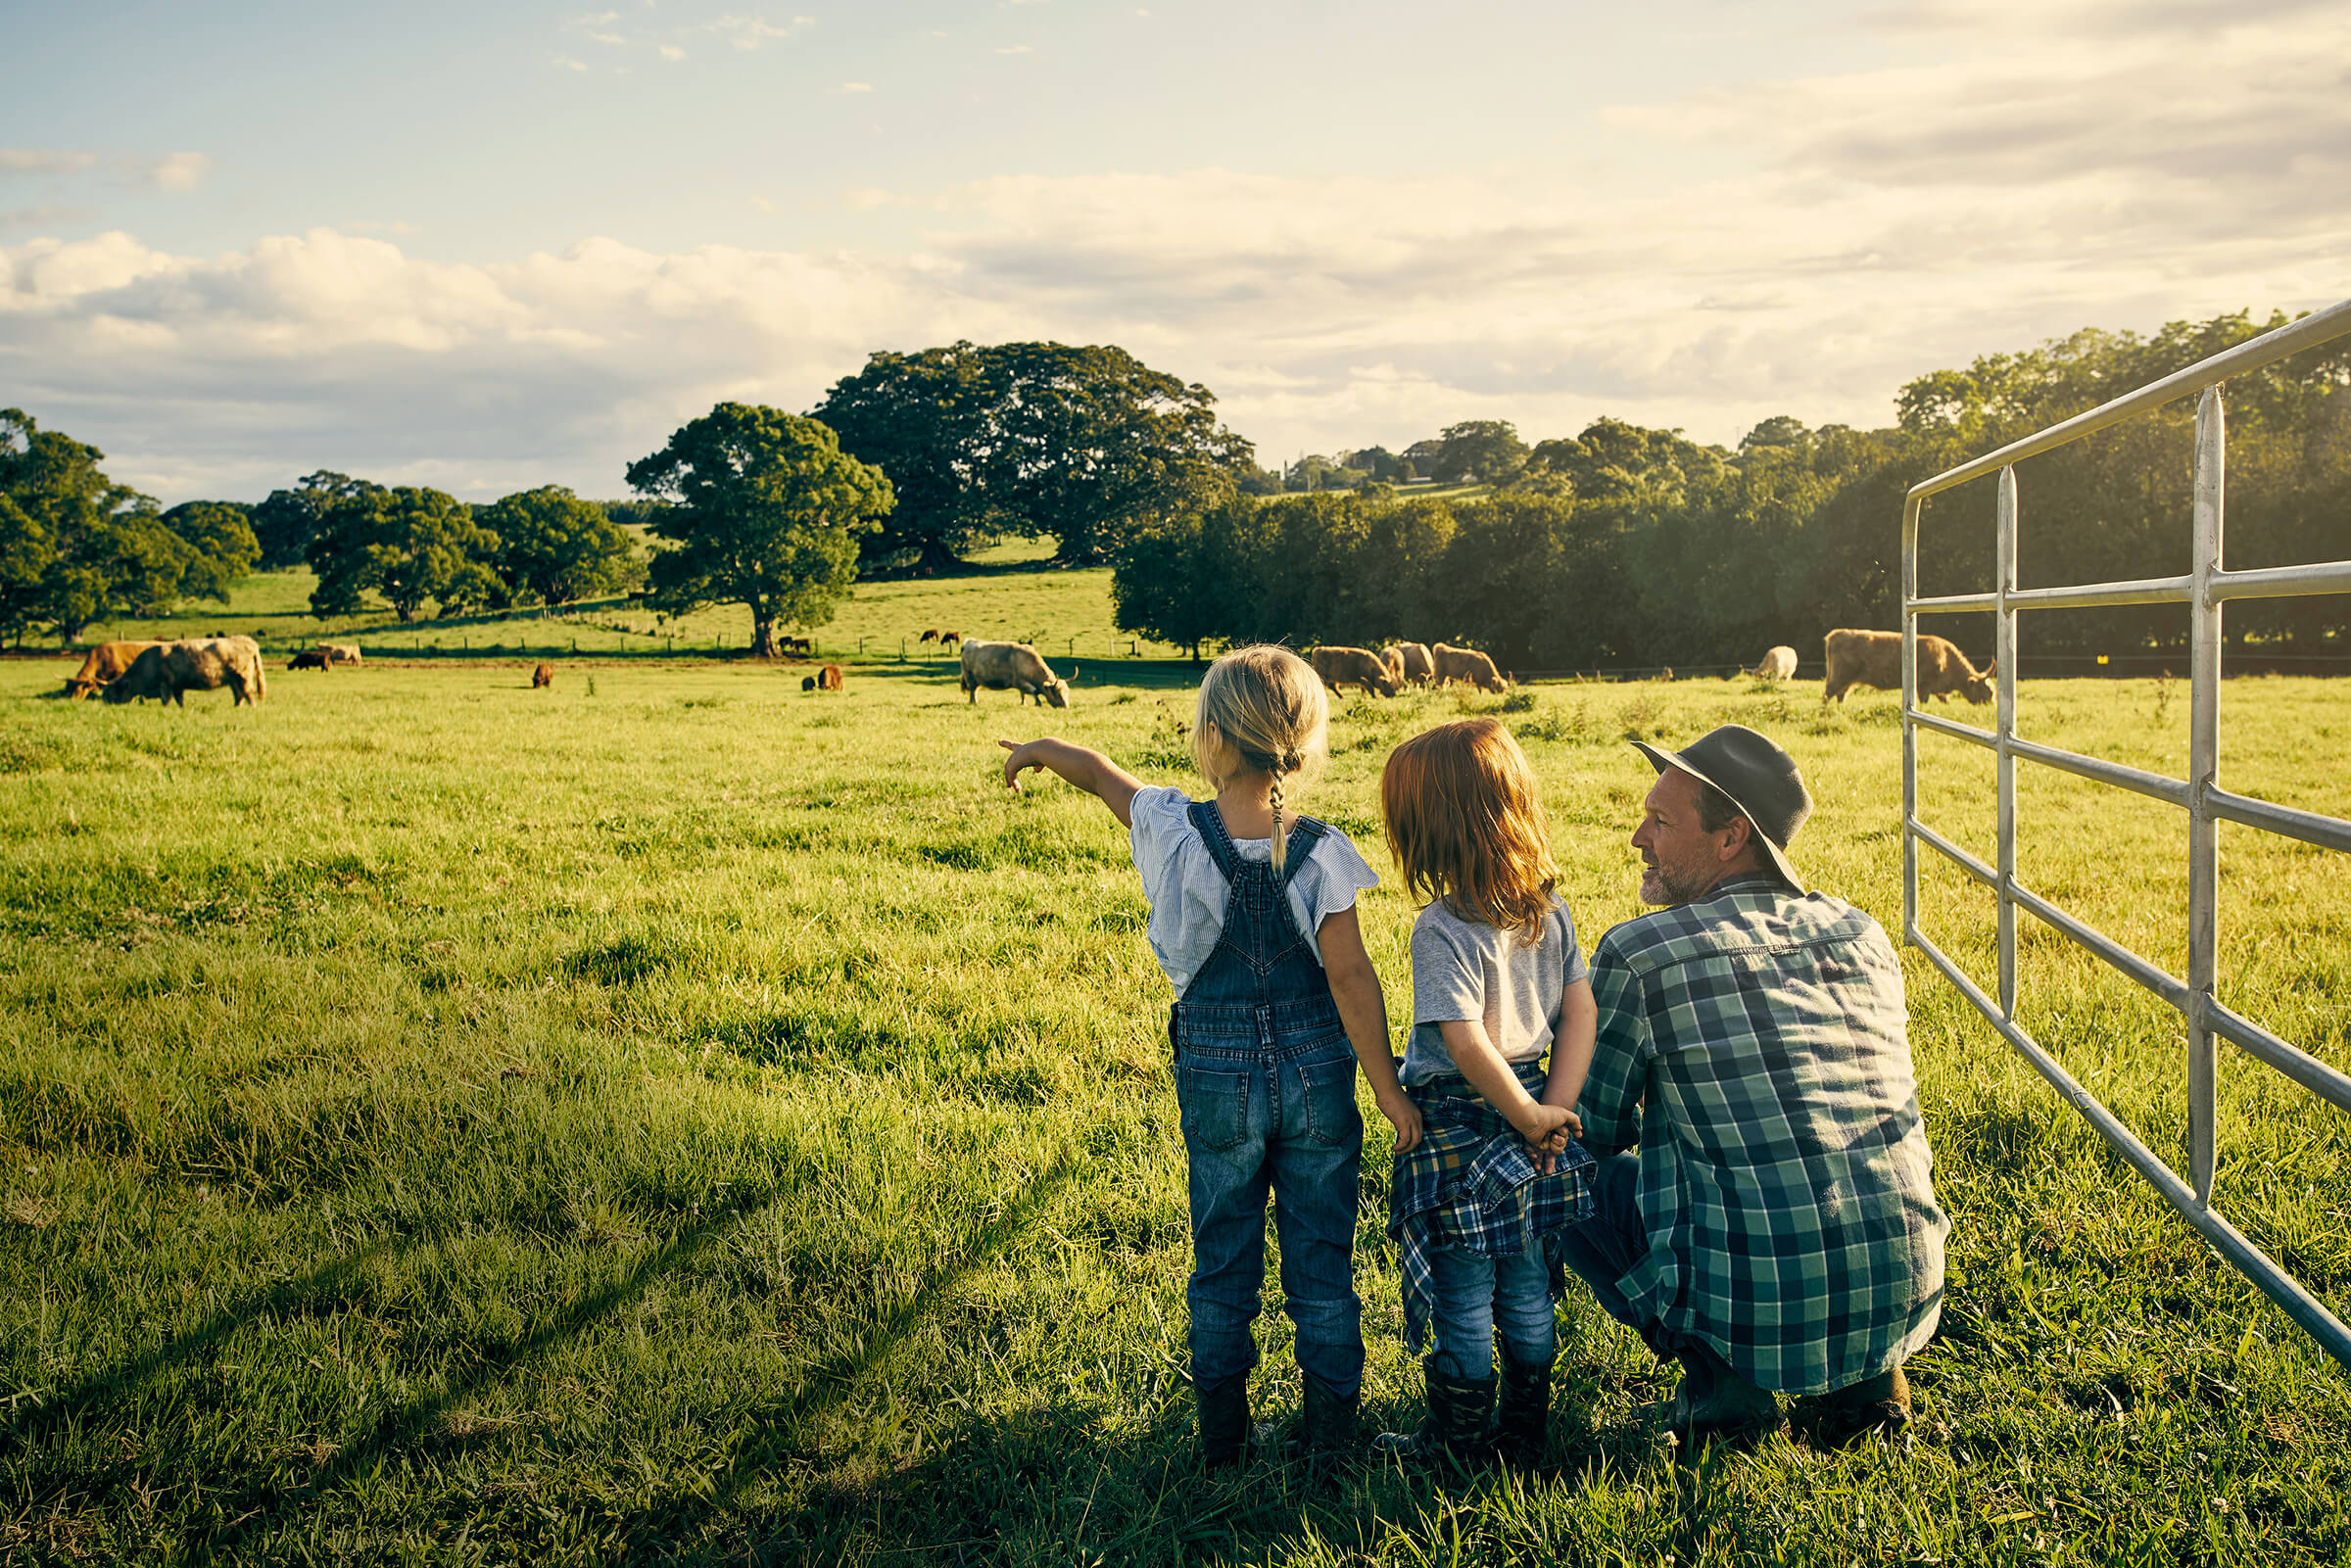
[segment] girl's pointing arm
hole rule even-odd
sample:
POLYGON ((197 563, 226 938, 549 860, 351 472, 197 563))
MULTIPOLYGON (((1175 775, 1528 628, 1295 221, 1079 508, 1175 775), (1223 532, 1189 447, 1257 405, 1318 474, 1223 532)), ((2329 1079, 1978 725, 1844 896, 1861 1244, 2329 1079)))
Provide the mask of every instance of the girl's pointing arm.
POLYGON ((1049 736, 1023 743, 999 740, 998 744, 1010 753, 1004 764, 1004 782, 1018 793, 1020 773, 1047 768, 1068 782, 1096 795, 1123 826, 1131 827, 1130 804, 1143 784, 1102 753, 1049 736))

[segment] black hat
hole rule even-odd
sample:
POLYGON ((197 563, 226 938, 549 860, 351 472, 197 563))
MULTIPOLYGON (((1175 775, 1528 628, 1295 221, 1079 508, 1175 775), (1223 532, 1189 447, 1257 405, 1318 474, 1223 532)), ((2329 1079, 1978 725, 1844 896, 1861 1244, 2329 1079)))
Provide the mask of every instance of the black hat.
POLYGON ((1676 753, 1637 740, 1632 742, 1660 773, 1670 766, 1721 790, 1749 821, 1775 870, 1791 888, 1803 892, 1803 884, 1784 851, 1812 810, 1813 803, 1794 760, 1770 738, 1743 726, 1726 723, 1676 753))

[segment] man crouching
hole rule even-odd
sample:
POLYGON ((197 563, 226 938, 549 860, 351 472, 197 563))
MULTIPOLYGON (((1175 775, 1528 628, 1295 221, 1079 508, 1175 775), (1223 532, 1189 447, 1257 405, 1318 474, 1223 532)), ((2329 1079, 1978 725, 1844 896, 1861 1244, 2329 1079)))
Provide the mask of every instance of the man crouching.
POLYGON ((1607 930, 1589 964, 1598 1020, 1594 1062, 1579 1104, 1585 1147, 1600 1156, 1594 1217, 1564 1236, 1566 1259, 1607 1310, 1685 1370, 1676 1398, 1649 1413, 1686 1444, 1777 1428, 1779 1393, 1820 1397, 1801 1409, 1816 1441, 1842 1442, 1870 1427, 1907 1423, 1911 1403, 1901 1364, 1932 1336, 1942 1307, 1947 1217, 1937 1204, 1909 1049, 1901 971, 1894 945, 1871 916, 1826 893, 1805 893, 1785 850, 1812 806, 1794 760, 1759 733, 1726 724, 1677 754, 1635 741, 1658 773, 1631 840, 1644 859, 1643 899, 1666 907, 1607 930))

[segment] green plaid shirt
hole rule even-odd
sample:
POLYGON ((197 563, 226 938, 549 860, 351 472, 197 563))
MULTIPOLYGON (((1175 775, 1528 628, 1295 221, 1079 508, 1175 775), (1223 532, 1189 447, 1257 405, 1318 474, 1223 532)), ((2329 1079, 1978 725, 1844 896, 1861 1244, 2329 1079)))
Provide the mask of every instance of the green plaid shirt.
POLYGON ((1600 941, 1589 968, 1599 1015, 1596 1057, 1579 1105, 1585 1144, 1598 1154, 1640 1145, 1639 1204, 1650 1251, 1620 1284, 1638 1314, 1709 1343, 1743 1375, 1766 1388, 1798 1395, 1837 1389, 1900 1363, 1933 1334, 1942 1305, 1946 1217, 1936 1202, 1907 1039, 1899 960, 1885 932, 1869 915, 1825 894, 1796 895, 1768 876, 1740 877, 1692 904, 1662 909, 1613 927, 1600 941))

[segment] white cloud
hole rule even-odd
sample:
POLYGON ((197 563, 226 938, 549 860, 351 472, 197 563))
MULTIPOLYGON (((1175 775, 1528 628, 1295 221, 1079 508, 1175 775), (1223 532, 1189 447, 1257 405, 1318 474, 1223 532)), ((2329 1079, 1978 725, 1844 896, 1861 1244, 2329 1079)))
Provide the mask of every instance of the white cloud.
POLYGON ((56 204, 42 204, 33 207, 0 210, 0 228, 27 228, 47 224, 65 225, 85 223, 99 216, 99 209, 90 207, 56 204))
POLYGON ((870 83, 858 81, 847 81, 840 83, 834 91, 839 94, 847 95, 868 94, 874 90, 870 83))
POLYGON ((208 155, 196 152, 176 152, 160 156, 123 153, 103 154, 91 150, 0 148, 0 174, 69 176, 97 172, 111 175, 118 181, 171 190, 188 190, 201 182, 215 163, 208 155))
POLYGON ((993 51, 999 55, 1026 55, 1033 52, 1032 46, 1024 44, 1010 46, 998 47, 993 51))
POLYGON ((550 62, 553 68, 585 72, 590 69, 585 62, 572 57, 556 56, 550 62))
MULTIPOLYGON (((1625 190, 1540 168, 1331 178, 1223 170, 984 179, 926 196, 933 230, 896 254, 803 254, 708 247, 661 256, 600 239, 492 266, 428 263, 379 240, 322 230, 210 259, 165 255, 122 235, 0 246, 0 386, 78 438, 99 443, 130 481, 253 497, 321 463, 382 479, 449 483, 485 473, 612 494, 621 465, 723 395, 805 408, 875 349, 1032 337, 1123 345, 1150 363, 1219 391, 1224 417, 1270 454, 1411 441, 1463 417, 1508 417, 1530 439, 1571 432, 1603 412, 1728 442, 1768 414, 1880 425, 1903 380, 2087 325, 2138 328, 2238 309, 2310 308, 2342 297, 2351 210, 2324 193, 2345 189, 2347 94, 2324 90, 2351 53, 2351 17, 2307 7, 2291 25, 2227 27, 2200 41, 2215 75, 2191 93, 2170 59, 2196 57, 2185 24, 2114 28, 2112 7, 2075 2, 2049 25, 2096 47, 2019 50, 2003 35, 1922 66, 1721 89, 1609 111, 1619 128, 1721 150, 1711 179, 1625 190)), ((1928 28, 1953 0, 1917 0, 1872 25, 1928 28)), ((851 186, 838 200, 853 212, 911 202, 905 194, 851 186)))
POLYGON ((93 152, 73 150, 0 148, 0 173, 60 174, 80 172, 98 164, 101 156, 93 152))
POLYGON ((658 54, 662 59, 673 62, 686 59, 686 51, 680 46, 665 44, 658 47, 658 54))
POLYGON ((814 24, 814 19, 804 16, 795 16, 783 23, 753 16, 728 15, 706 24, 703 30, 715 33, 737 50, 756 50, 770 40, 787 39, 814 24))
POLYGON ((186 190, 201 183, 213 166, 213 161, 208 155, 192 152, 177 152, 167 156, 155 164, 149 176, 157 187, 168 190, 186 190))

